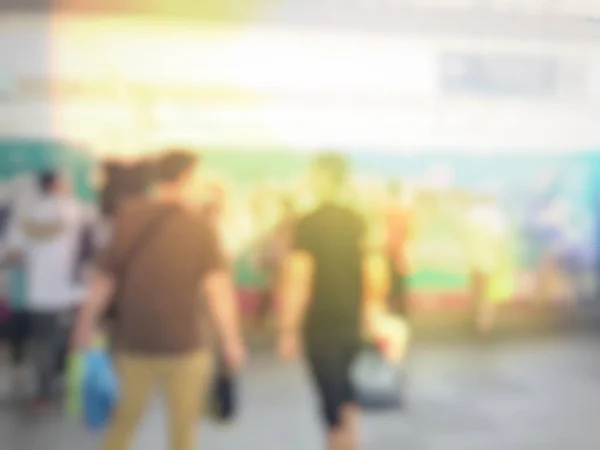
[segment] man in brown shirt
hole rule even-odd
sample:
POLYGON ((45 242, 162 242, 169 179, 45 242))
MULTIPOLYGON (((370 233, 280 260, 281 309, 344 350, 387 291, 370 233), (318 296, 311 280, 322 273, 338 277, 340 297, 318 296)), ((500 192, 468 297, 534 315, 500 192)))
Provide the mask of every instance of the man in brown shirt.
POLYGON ((117 368, 120 379, 121 398, 105 443, 105 450, 124 450, 128 448, 135 429, 153 389, 158 385, 164 391, 171 424, 171 450, 196 450, 195 435, 197 421, 202 408, 210 375, 210 356, 204 335, 206 315, 201 297, 205 299, 221 342, 225 358, 231 370, 237 370, 244 357, 237 307, 229 270, 214 229, 195 213, 194 197, 197 193, 196 176, 197 158, 184 150, 167 153, 158 163, 159 186, 154 197, 129 201, 120 207, 115 219, 111 240, 100 260, 94 277, 90 296, 82 311, 74 337, 75 348, 87 347, 96 325, 111 300, 115 301, 116 318, 114 329, 117 368))

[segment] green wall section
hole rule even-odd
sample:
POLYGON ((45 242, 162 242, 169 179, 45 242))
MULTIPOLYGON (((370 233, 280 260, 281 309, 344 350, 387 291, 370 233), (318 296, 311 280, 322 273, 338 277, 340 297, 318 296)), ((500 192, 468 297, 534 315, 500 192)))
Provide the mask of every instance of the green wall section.
POLYGON ((55 141, 43 140, 0 140, 0 178, 7 180, 19 174, 37 172, 52 169, 58 169, 67 172, 71 178, 77 195, 86 201, 91 202, 95 200, 95 194, 92 184, 91 174, 95 164, 93 157, 83 149, 55 141))
POLYGON ((255 183, 260 180, 285 181, 297 176, 305 169, 309 161, 308 156, 283 150, 244 151, 226 150, 210 150, 203 153, 203 159, 208 170, 220 172, 237 183, 245 185, 255 183))

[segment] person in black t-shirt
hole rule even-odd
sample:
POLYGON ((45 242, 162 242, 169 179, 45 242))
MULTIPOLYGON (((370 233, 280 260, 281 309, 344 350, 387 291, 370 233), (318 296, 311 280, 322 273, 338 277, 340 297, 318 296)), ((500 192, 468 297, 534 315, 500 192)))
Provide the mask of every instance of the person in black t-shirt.
POLYGON ((279 351, 284 360, 298 355, 302 335, 307 360, 321 400, 323 413, 328 432, 328 450, 354 450, 358 448, 357 409, 349 374, 352 363, 360 348, 362 326, 364 322, 363 306, 375 299, 385 298, 387 272, 384 257, 365 251, 367 227, 363 218, 341 201, 346 188, 349 168, 343 156, 333 153, 318 156, 313 166, 313 183, 320 200, 315 210, 298 221, 291 252, 286 261, 281 288, 279 351))

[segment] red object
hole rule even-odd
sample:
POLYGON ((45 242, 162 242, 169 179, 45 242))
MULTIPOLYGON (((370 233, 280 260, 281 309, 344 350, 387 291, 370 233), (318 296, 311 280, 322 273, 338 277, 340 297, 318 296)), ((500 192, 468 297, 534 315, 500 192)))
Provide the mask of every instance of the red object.
POLYGON ((10 318, 11 314, 8 304, 5 299, 0 299, 0 324, 4 323, 10 318))

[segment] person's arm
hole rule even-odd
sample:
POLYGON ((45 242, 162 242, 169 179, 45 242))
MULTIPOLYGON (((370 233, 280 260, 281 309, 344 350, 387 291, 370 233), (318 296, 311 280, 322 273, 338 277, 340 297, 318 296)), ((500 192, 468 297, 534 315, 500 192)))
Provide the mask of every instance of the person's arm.
POLYGON ((310 300, 310 293, 313 280, 314 264, 312 258, 308 252, 301 250, 293 250, 287 257, 284 263, 283 274, 280 289, 279 327, 280 333, 295 334, 299 334, 310 300))
POLYGON ((227 259, 223 252, 222 244, 216 231, 208 226, 203 226, 200 232, 199 250, 203 256, 202 263, 202 277, 200 283, 200 289, 206 302, 223 350, 226 359, 230 369, 234 371, 240 367, 245 357, 239 307, 235 288, 227 259))
POLYGON ((72 344, 75 349, 84 349, 89 346, 95 330, 102 316, 107 310, 116 288, 116 276, 122 256, 121 252, 124 245, 123 225, 127 220, 122 209, 115 217, 112 229, 106 246, 100 253, 91 270, 90 285, 88 296, 81 306, 76 323, 72 340, 72 344))
POLYGON ((282 273, 276 290, 279 299, 278 318, 278 327, 281 334, 299 334, 310 302, 314 272, 314 261, 312 255, 312 249, 314 245, 314 237, 310 227, 310 221, 301 218, 295 225, 289 240, 288 252, 283 262, 282 273))
POLYGON ((371 332, 374 321, 382 314, 388 310, 387 300, 390 288, 389 262, 385 256, 381 251, 373 250, 369 250, 365 252, 362 263, 363 285, 363 299, 364 309, 363 314, 365 330, 367 334, 371 332))
POLYGON ((297 248, 289 254, 284 264, 283 274, 278 291, 279 295, 278 315, 278 353, 285 360, 290 360, 296 358, 300 351, 300 338, 303 322, 310 302, 314 272, 314 262, 309 252, 297 248))
POLYGON ((235 345, 240 345, 242 340, 240 314, 234 285, 230 274, 227 269, 222 268, 208 273, 203 279, 201 283, 201 288, 206 299, 209 310, 212 317, 220 340, 224 347, 235 345))
POLYGON ((298 354, 300 349, 300 336, 304 320, 311 298, 312 287, 314 274, 314 262, 311 250, 314 244, 312 235, 305 221, 301 220, 297 225, 291 241, 291 249, 284 261, 282 273, 277 290, 279 302, 278 307, 278 350, 281 357, 286 360, 294 359, 298 354))
POLYGON ((9 221, 7 228, 5 244, 0 255, 0 268, 8 268, 22 263, 25 244, 25 237, 20 226, 20 221, 17 214, 13 214, 9 221))
POLYGON ((90 287, 88 296, 82 306, 78 316, 73 338, 73 348, 81 350, 87 348, 90 344, 97 325, 100 319, 107 309, 110 300, 114 292, 115 286, 114 277, 103 270, 95 269, 92 272, 90 287))

